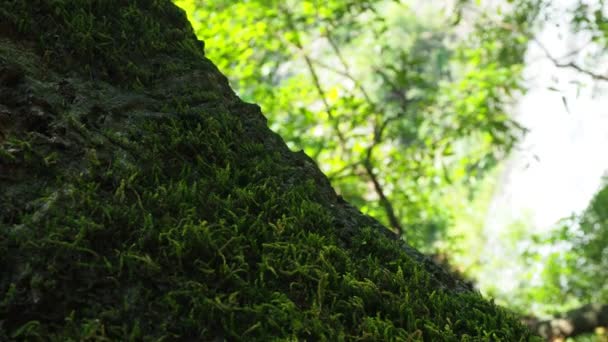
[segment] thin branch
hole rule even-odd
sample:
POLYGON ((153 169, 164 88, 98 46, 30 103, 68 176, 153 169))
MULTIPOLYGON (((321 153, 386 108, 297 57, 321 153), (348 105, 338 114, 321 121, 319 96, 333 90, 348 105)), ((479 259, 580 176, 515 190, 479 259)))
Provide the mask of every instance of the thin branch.
POLYGON ((403 236, 404 230, 396 214, 392 203, 386 195, 384 189, 380 183, 377 176, 374 171, 372 163, 373 157, 373 151, 375 148, 382 140, 383 133, 389 118, 379 128, 376 124, 374 128, 374 136, 372 144, 368 147, 363 165, 367 175, 370 179, 379 198, 380 203, 388 217, 390 226, 394 229, 399 238, 403 236))
POLYGON ((584 50, 586 48, 594 42, 592 41, 594 40, 590 39, 584 44, 583 44, 579 47, 567 53, 563 56, 562 56, 557 59, 563 59, 572 57, 578 54, 584 50))
POLYGON ((548 50, 541 42, 534 38, 535 43, 542 49, 545 54, 547 58, 549 58, 556 67, 561 68, 568 68, 573 69, 581 73, 589 76, 594 79, 604 81, 608 81, 608 76, 596 73, 586 69, 573 62, 563 63, 565 62, 560 62, 560 60, 551 55, 551 54, 548 50))
MULTIPOLYGON (((313 63, 333 71, 353 81, 355 85, 361 92, 366 101, 374 108, 374 113, 376 113, 379 106, 372 100, 364 86, 350 73, 350 69, 337 45, 328 33, 327 38, 334 52, 340 61, 344 70, 338 70, 313 59, 306 53, 297 33, 291 14, 288 9, 283 7, 282 9, 285 13, 288 21, 289 28, 295 32, 296 36, 294 43, 296 47, 302 55, 304 59, 317 91, 326 109, 329 119, 334 123, 334 127, 343 148, 346 150, 346 140, 333 116, 333 110, 326 97, 313 63)), ((382 134, 387 124, 391 121, 390 118, 385 121, 380 125, 377 114, 375 119, 373 142, 367 150, 365 159, 362 163, 358 162, 350 165, 354 170, 361 163, 364 167, 366 174, 372 182, 376 193, 379 197, 381 206, 383 207, 388 217, 390 226, 394 229, 398 236, 402 236, 404 231, 400 222, 395 213, 394 207, 388 198, 373 169, 372 160, 373 149, 381 142, 382 134)))
MULTIPOLYGON (((398 236, 402 237, 404 230, 395 212, 392 202, 388 198, 373 169, 372 161, 373 157, 373 151, 378 144, 382 141, 384 131, 388 124, 398 117, 388 118, 381 123, 379 118, 376 114, 374 126, 374 136, 372 144, 368 147, 363 165, 368 176, 373 183, 374 189, 378 196, 380 203, 388 217, 390 226, 394 229, 398 236)), ((353 81, 360 90, 367 102, 373 107, 375 113, 379 108, 381 112, 387 112, 383 106, 377 104, 372 100, 364 86, 358 80, 353 77, 349 67, 338 46, 335 42, 329 31, 326 36, 334 52, 338 58, 344 70, 344 75, 353 81)), ((400 92, 404 100, 404 105, 407 100, 404 94, 400 92)))
POLYGON ((390 226, 395 230, 396 233, 400 238, 403 234, 404 230, 399 220, 396 215, 393 207, 391 201, 387 197, 384 192, 384 190, 380 183, 379 183, 377 175, 374 173, 372 165, 370 161, 366 160, 363 165, 365 169, 368 176, 372 182, 375 190, 379 197, 380 203, 384 209, 388 217, 390 226))
POLYGON ((318 76, 311 59, 308 54, 304 52, 304 47, 299 37, 298 32, 293 22, 293 19, 290 11, 281 5, 281 9, 285 12, 288 26, 294 32, 295 36, 294 43, 298 49, 302 52, 308 70, 313 80, 317 92, 322 101, 328 116, 333 125, 339 140, 344 148, 346 144, 346 140, 344 135, 339 128, 339 122, 335 118, 333 114, 333 109, 326 97, 318 76))
MULTIPOLYGON (((392 91, 392 93, 397 95, 397 96, 401 101, 401 105, 404 107, 408 105, 410 101, 407 96, 407 94, 406 90, 402 89, 396 84, 393 81, 386 73, 377 67, 376 68, 375 66, 374 71, 380 75, 383 80, 385 84, 389 85, 392 91)), ((404 110, 405 112, 405 107, 404 110)))
POLYGON ((326 35, 332 49, 338 58, 344 69, 344 73, 341 75, 344 75, 354 82, 355 86, 360 89, 361 92, 366 101, 375 108, 377 107, 376 103, 372 100, 368 93, 366 89, 351 73, 350 68, 336 43, 332 37, 331 33, 328 32, 326 35))
POLYGON ((331 180, 336 179, 343 178, 346 176, 342 174, 348 170, 355 169, 362 163, 360 162, 353 162, 355 163, 350 163, 344 166, 338 170, 332 172, 326 175, 331 180))

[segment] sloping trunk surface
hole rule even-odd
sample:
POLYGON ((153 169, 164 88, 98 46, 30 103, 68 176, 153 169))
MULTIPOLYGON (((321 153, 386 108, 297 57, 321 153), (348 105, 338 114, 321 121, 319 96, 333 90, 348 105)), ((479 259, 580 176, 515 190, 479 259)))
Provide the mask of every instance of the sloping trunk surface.
POLYGON ((54 339, 59 340, 267 340, 271 338, 322 340, 360 339, 367 340, 526 340, 530 334, 513 316, 484 299, 374 221, 356 210, 338 197, 313 161, 302 153, 290 152, 280 137, 270 131, 258 106, 237 99, 224 76, 204 57, 202 42, 197 41, 182 11, 168 1, 0 1, 0 271, 0 340, 54 339))

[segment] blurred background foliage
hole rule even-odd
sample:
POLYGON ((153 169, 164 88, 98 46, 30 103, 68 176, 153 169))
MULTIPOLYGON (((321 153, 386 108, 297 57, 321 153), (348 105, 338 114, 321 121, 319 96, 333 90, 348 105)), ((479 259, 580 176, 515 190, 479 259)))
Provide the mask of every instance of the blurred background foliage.
POLYGON ((549 314, 554 314, 589 303, 608 303, 608 242, 608 179, 604 179, 602 188, 595 194, 588 207, 581 213, 562 219, 552 231, 540 234, 530 231, 525 224, 519 225, 519 229, 513 229, 512 245, 523 243, 527 245, 522 251, 522 262, 527 270, 527 277, 522 281, 520 294, 514 298, 512 305, 521 311, 528 310, 531 305, 538 311, 549 314))
MULTIPOLYGON (((205 53, 225 74, 240 97, 261 106, 272 129, 278 132, 293 150, 302 150, 315 159, 337 190, 346 200, 383 222, 412 245, 451 264, 454 269, 474 279, 483 267, 501 267, 484 263, 478 252, 486 238, 482 233, 485 216, 502 163, 526 131, 512 116, 513 103, 526 91, 522 74, 529 45, 541 27, 557 17, 575 31, 588 32, 599 49, 591 59, 600 57, 608 47, 608 21, 603 1, 574 1, 568 13, 554 12, 550 0, 477 1, 313 0, 174 0, 188 15, 198 37, 205 41, 205 53)), ((484 289, 514 309, 527 314, 552 314, 587 302, 608 302, 608 191, 606 187, 597 194, 583 214, 564 219, 557 228, 546 234, 538 234, 524 223, 512 227, 506 239, 522 251, 520 263, 527 273, 515 293, 503 294, 484 289)), ((571 67, 602 81, 601 75, 578 65, 564 63, 563 67, 571 67)))
POLYGON ((430 249, 436 241, 445 240, 451 205, 443 200, 445 192, 472 188, 512 147, 522 129, 505 111, 512 94, 521 90, 521 68, 534 12, 527 7, 514 9, 500 18, 502 25, 493 24, 483 15, 476 16, 475 23, 455 22, 452 11, 438 12, 434 6, 394 1, 205 1, 185 0, 176 2, 187 10, 198 34, 206 43, 206 53, 229 78, 238 94, 247 101, 258 103, 268 117, 271 127, 280 133, 293 150, 303 150, 317 161, 342 196, 366 212, 382 221, 418 248, 430 249))

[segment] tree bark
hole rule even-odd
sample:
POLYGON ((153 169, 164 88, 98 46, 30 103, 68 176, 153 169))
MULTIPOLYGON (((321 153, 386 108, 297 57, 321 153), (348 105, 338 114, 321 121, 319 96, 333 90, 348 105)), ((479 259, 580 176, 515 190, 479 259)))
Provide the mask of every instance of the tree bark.
POLYGON ((595 332, 595 328, 608 327, 608 305, 594 304, 588 304, 576 309, 569 311, 564 314, 554 318, 546 320, 542 320, 532 317, 523 320, 530 328, 530 329, 549 341, 565 340, 567 338, 595 332))

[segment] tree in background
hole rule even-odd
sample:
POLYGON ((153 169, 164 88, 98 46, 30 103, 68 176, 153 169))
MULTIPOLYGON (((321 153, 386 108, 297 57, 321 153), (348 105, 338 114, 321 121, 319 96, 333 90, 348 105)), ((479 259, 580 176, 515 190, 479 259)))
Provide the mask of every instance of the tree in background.
MULTIPOLYGON (((549 1, 508 1, 496 7, 482 7, 470 1, 458 1, 453 8, 418 4, 414 1, 299 1, 295 2, 253 1, 246 2, 179 0, 178 4, 186 9, 198 35, 213 44, 207 53, 228 76, 242 98, 258 102, 267 112, 273 128, 281 133, 291 148, 304 150, 317 161, 343 196, 386 224, 410 242, 426 251, 441 250, 462 264, 459 268, 472 275, 483 265, 476 255, 476 245, 484 242, 477 221, 461 218, 483 211, 485 206, 468 195, 492 192, 484 178, 511 149, 524 131, 509 115, 511 101, 524 90, 521 73, 525 53, 529 44, 540 44, 533 35, 545 25, 568 22, 575 32, 587 32, 595 49, 575 51, 564 57, 546 54, 558 67, 573 69, 596 80, 605 80, 608 76, 592 67, 605 53, 608 29, 603 2, 578 1, 568 13, 557 12, 549 1), (586 65, 577 61, 587 58, 586 65)), ((555 251, 543 268, 542 285, 502 299, 528 311, 532 301, 542 308, 534 314, 564 312, 589 302, 606 302, 601 293, 605 279, 592 270, 603 269, 606 251, 603 236, 588 229, 568 228, 549 238, 519 236, 532 245, 526 254, 530 258, 541 258, 535 249, 552 245, 555 251), (549 304, 563 301, 570 304, 555 306, 549 304), (581 260, 585 260, 587 267, 580 269, 581 260), (567 289, 558 283, 570 283, 567 289)), ((577 334, 590 329, 577 329, 577 334)))
MULTIPOLYGON (((524 314, 533 314, 545 319, 533 318, 534 325, 546 338, 560 338, 579 335, 576 340, 585 341, 605 338, 608 325, 608 275, 607 271, 608 253, 608 194, 605 180, 584 211, 563 219, 549 232, 535 233, 533 228, 524 224, 514 232, 513 248, 525 247, 520 262, 527 271, 517 290, 509 294, 497 294, 505 301, 511 303, 511 307, 524 314)), ((557 68, 568 69, 576 72, 576 79, 568 80, 582 87, 595 89, 594 94, 601 94, 608 78, 605 68, 608 49, 608 9, 604 1, 577 0, 564 9, 548 1, 544 6, 541 24, 565 27, 570 32, 580 38, 572 49, 561 55, 555 55, 536 38, 532 41, 557 68)), ((566 96, 561 97, 568 111, 566 96)), ((552 84, 548 84, 549 89, 557 90, 552 84)))
POLYGON ((245 99, 258 102, 268 114, 272 127, 279 132, 293 149, 302 149, 317 161, 343 196, 386 224, 412 244, 430 250, 434 243, 447 237, 446 229, 456 206, 444 198, 457 188, 466 203, 466 192, 512 148, 517 136, 524 130, 505 113, 512 94, 521 90, 521 65, 532 22, 538 10, 533 2, 522 3, 500 17, 503 25, 488 25, 489 19, 480 14, 474 23, 455 23, 448 12, 430 17, 438 10, 430 6, 394 1, 296 1, 249 1, 245 2, 184 0, 175 2, 186 9, 198 35, 209 42, 208 56, 225 72, 240 95, 245 99))

